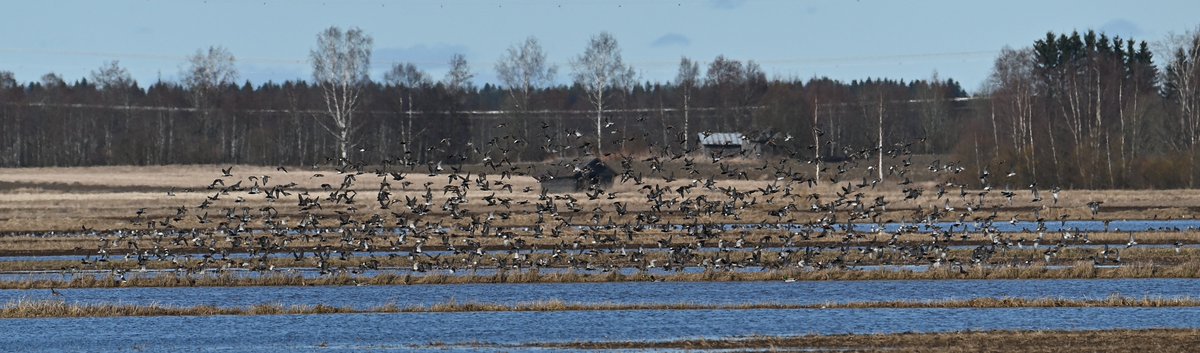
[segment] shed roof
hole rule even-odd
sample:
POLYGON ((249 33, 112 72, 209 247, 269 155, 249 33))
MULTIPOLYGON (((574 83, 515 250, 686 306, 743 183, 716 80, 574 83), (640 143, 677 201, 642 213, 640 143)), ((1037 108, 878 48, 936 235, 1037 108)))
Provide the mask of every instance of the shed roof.
POLYGON ((743 144, 744 136, 740 133, 712 133, 707 136, 703 133, 699 133, 698 136, 701 145, 712 145, 735 146, 739 146, 743 144))

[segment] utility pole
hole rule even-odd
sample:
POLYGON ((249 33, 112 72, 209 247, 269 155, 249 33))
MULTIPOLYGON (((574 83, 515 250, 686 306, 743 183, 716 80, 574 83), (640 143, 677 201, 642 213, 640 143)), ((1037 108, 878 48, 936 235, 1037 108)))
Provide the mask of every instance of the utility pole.
POLYGON ((813 106, 814 110, 813 119, 813 130, 815 149, 815 175, 816 183, 819 183, 820 179, 821 163, 821 157, 820 152, 821 148, 820 139, 820 132, 818 125, 819 100, 815 97, 813 106))

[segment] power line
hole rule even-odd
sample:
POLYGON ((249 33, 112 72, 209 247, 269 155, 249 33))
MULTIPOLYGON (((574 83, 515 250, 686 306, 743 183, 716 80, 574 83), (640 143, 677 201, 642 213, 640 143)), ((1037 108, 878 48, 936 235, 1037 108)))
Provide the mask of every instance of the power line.
MULTIPOLYGON (((898 60, 925 60, 949 58, 969 58, 994 56, 1000 52, 996 50, 980 50, 978 51, 938 52, 885 55, 844 56, 836 57, 797 57, 766 59, 749 59, 761 64, 783 65, 798 64, 842 64, 850 62, 878 62, 898 60)), ((183 62, 187 60, 189 55, 172 55, 156 53, 61 50, 27 48, 0 48, 0 52, 23 54, 110 58, 111 59, 139 59, 183 62)), ((309 59, 257 57, 237 57, 237 62, 254 63, 264 63, 288 65, 306 65, 309 59)), ((664 67, 677 65, 678 61, 646 60, 629 61, 635 66, 652 67, 664 67)), ((445 62, 423 61, 408 61, 414 64, 422 66, 432 66, 445 65, 445 62)), ((392 62, 381 63, 377 62, 370 66, 375 67, 384 67, 391 66, 392 62)), ((566 64, 562 62, 555 62, 560 65, 566 64)))

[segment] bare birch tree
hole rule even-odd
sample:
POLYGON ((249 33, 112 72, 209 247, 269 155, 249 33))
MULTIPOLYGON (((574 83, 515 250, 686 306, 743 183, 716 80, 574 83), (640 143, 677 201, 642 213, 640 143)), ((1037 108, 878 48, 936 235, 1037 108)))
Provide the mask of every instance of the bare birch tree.
POLYGON ((449 63, 450 68, 443 81, 447 90, 451 92, 457 96, 464 92, 472 89, 473 85, 471 81, 475 75, 471 73, 469 65, 463 54, 454 54, 449 63))
POLYGON ((1005 47, 996 58, 991 75, 986 83, 985 89, 991 97, 991 123, 995 148, 1002 146, 1010 146, 1018 159, 1024 162, 1032 178, 1037 178, 1035 153, 1037 145, 1034 140, 1034 104, 1036 85, 1034 54, 1030 48, 1016 49, 1005 47), (1007 127, 1007 139, 999 138, 997 119, 1003 119, 1007 127))
MULTIPOLYGON (((203 128, 206 132, 214 127, 210 115, 211 97, 217 94, 221 87, 234 84, 238 77, 238 73, 235 66, 235 58, 226 48, 219 46, 211 46, 207 49, 198 49, 195 54, 188 57, 187 65, 181 74, 183 84, 190 90, 193 107, 200 113, 203 128)), ((234 123, 228 126, 229 138, 229 149, 225 148, 233 159, 237 160, 236 115, 234 115, 234 123)), ((220 127, 220 146, 226 146, 226 131, 225 127, 220 127)), ((173 121, 169 118, 167 131, 173 132, 173 121)), ((173 136, 162 138, 170 145, 173 136)))
MULTIPOLYGON (((0 125, 0 132, 18 131, 18 133, 11 133, 11 138, 0 145, 0 151, 4 151, 5 162, 9 165, 21 165, 23 150, 23 134, 19 133, 21 125, 20 115, 11 115, 10 119, 0 119, 4 124, 0 125), (10 120, 12 125, 8 124, 10 120)), ((9 91, 16 89, 19 86, 12 71, 0 70, 0 103, 7 102, 10 98, 9 91)), ((10 114, 4 114, 5 118, 9 118, 10 114)))
POLYGON ((603 115, 606 91, 617 89, 623 89, 625 84, 632 81, 634 70, 623 63, 619 46, 615 38, 609 32, 603 32, 592 37, 584 53, 572 60, 574 82, 584 89, 589 99, 596 108, 596 156, 602 155, 603 115))
POLYGON ((191 91, 193 98, 193 104, 200 109, 207 104, 206 98, 220 87, 232 84, 238 79, 238 73, 235 64, 236 59, 226 48, 219 46, 210 46, 207 50, 199 49, 187 59, 187 65, 182 73, 182 84, 191 91))
POLYGON ((368 71, 373 43, 373 39, 358 28, 351 28, 345 31, 337 27, 330 27, 317 35, 317 46, 309 52, 313 68, 314 82, 321 87, 328 117, 333 122, 332 127, 318 120, 325 129, 335 137, 339 155, 342 159, 347 159, 350 146, 350 136, 355 130, 353 123, 354 111, 361 102, 362 88, 369 80, 368 71))
POLYGON ((1169 55, 1163 73, 1168 98, 1176 105, 1179 126, 1183 135, 1183 140, 1189 151, 1192 166, 1188 173, 1189 186, 1196 186, 1194 181, 1197 144, 1200 144, 1200 27, 1183 34, 1171 34, 1163 44, 1165 51, 1169 55))
POLYGON ((705 129, 710 128, 715 124, 717 129, 728 131, 732 128, 727 125, 730 116, 736 113, 731 111, 737 106, 735 97, 741 95, 737 92, 744 83, 744 69, 740 61, 727 58, 723 55, 719 55, 707 66, 705 82, 707 92, 712 92, 713 96, 709 101, 712 106, 721 109, 726 116, 720 118, 709 124, 705 124, 705 129))
POLYGON ((126 69, 120 66, 117 60, 104 63, 98 70, 91 72, 91 78, 98 89, 111 99, 119 99, 121 104, 127 105, 130 104, 128 90, 132 88, 134 84, 134 80, 126 69))
MULTIPOLYGON (((42 75, 39 81, 41 85, 47 92, 47 96, 43 99, 47 101, 53 101, 55 102, 60 101, 64 92, 68 87, 68 85, 62 77, 58 74, 52 72, 42 75)), ((5 89, 3 86, 4 84, 0 82, 0 89, 5 89)), ((4 73, 0 73, 1 76, 4 73)))
POLYGON ((19 86, 12 71, 0 71, 0 90, 8 90, 13 89, 19 86))
POLYGON ((531 36, 526 39, 523 43, 509 47, 506 52, 496 64, 495 69, 499 78, 509 90, 510 95, 514 98, 517 109, 523 111, 528 110, 529 100, 534 90, 552 81, 557 69, 554 65, 547 63, 545 54, 537 39, 531 36))
POLYGON ((690 138, 689 131, 689 107, 693 92, 697 87, 699 76, 699 65, 686 57, 681 58, 679 68, 675 79, 675 83, 681 93, 683 106, 683 149, 688 150, 690 138))
MULTIPOLYGON (((450 97, 452 102, 449 106, 450 113, 453 115, 466 105, 465 96, 476 89, 472 81, 475 76, 471 71, 470 67, 464 55, 456 53, 452 57, 449 63, 449 69, 446 75, 443 79, 443 84, 450 97)), ((469 132, 467 138, 459 143, 470 143, 471 140, 469 132)))
MULTIPOLYGON (((522 136, 530 136, 528 128, 528 117, 524 115, 532 108, 531 98, 534 91, 552 81, 556 73, 557 69, 554 65, 547 63, 546 56, 536 37, 530 36, 524 42, 510 46, 495 65, 496 73, 506 88, 521 122, 522 136)), ((521 161, 521 154, 517 153, 517 158, 521 161)))
MULTIPOLYGON (((127 122, 133 116, 130 107, 132 103, 132 91, 135 85, 135 81, 127 70, 119 65, 118 60, 113 60, 102 65, 100 69, 91 73, 91 77, 104 98, 106 102, 118 103, 124 107, 125 118, 127 122)), ((107 161, 114 158, 114 142, 113 129, 104 129, 102 150, 107 161)))
POLYGON ((416 88, 422 88, 431 85, 432 81, 428 74, 411 63, 395 63, 391 68, 384 76, 384 82, 396 86, 416 88))
POLYGON ((403 131, 404 140, 410 143, 403 144, 406 157, 410 152, 409 147, 413 140, 414 100, 414 94, 426 90, 432 85, 432 81, 427 74, 411 63, 395 63, 392 67, 384 76, 384 80, 387 84, 398 87, 402 90, 400 106, 406 117, 406 126, 403 131))
POLYGON ((935 69, 929 81, 918 87, 917 94, 920 105, 920 115, 921 125, 924 136, 923 149, 926 154, 933 150, 940 147, 943 143, 947 120, 948 110, 946 95, 946 88, 935 69))

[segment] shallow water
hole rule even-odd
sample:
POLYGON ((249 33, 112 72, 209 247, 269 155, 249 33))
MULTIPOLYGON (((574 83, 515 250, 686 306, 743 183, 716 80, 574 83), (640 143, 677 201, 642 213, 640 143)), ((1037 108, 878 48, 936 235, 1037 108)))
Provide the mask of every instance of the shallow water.
MULTIPOLYGON (((513 346, 537 342, 660 340, 778 335, 959 331, 966 330, 1200 328, 1200 308, 1012 308, 1008 309, 883 309, 626 311, 445 313, 117 318, 68 318, 0 320, 0 352, 33 351, 256 351, 265 352, 378 350, 383 351, 546 351, 513 346), (471 342, 489 343, 478 347, 471 342)), ((159 304, 173 306, 215 305, 224 307, 276 303, 286 305, 329 305, 362 309, 391 304, 403 307, 458 302, 509 304, 554 300, 579 303, 646 304, 696 303, 720 305, 759 303, 806 304, 893 301, 924 301, 1008 297, 1030 298, 1101 299, 1116 293, 1127 297, 1186 298, 1200 293, 1199 279, 1121 279, 1113 280, 993 280, 753 282, 660 282, 497 284, 386 286, 135 288, 59 289, 63 296, 52 296, 50 290, 0 290, 0 302, 49 299, 77 303, 159 304)), ((1113 222, 1109 229, 1134 232, 1200 228, 1200 221, 1113 222)), ((0 274, 0 280, 68 279, 72 276, 108 276, 108 272, 65 274, 53 272, 0 274)), ((1035 229, 1036 223, 935 225, 956 231, 977 231, 981 226, 1009 232, 1035 229)), ((1103 222, 1046 222, 1047 231, 1058 231, 1056 226, 1090 232, 1104 230, 1103 222)), ((172 275, 168 272, 127 273, 128 276, 172 275)), ((310 277, 321 276, 315 271, 297 269, 294 273, 310 277)), ((252 271, 231 271, 241 277, 262 275, 252 271)), ((877 225, 855 225, 855 231, 869 231, 877 225)), ((904 224, 888 224, 883 227, 893 232, 904 224)), ((923 270, 923 266, 882 269, 923 270)), ((496 270, 484 270, 475 274, 490 275, 496 270)), ((702 272, 702 268, 688 268, 687 272, 702 272)))
POLYGON ((662 340, 770 335, 920 332, 1015 329, 1027 330, 1052 329, 1180 328, 1200 326, 1200 308, 1143 309, 1139 308, 1053 308, 1049 309, 905 309, 629 311, 562 312, 424 313, 383 314, 181 317, 0 320, 0 329, 7 333, 0 343, 0 351, 47 352, 76 351, 243 351, 276 352, 314 351, 331 352, 374 350, 403 351, 425 350, 442 351, 543 351, 519 348, 458 345, 474 342, 505 344, 552 342, 633 340, 662 340), (447 343, 451 346, 428 347, 431 342, 447 343))
MULTIPOLYGON (((0 352, 31 351, 257 351, 264 352, 381 350, 386 351, 546 351, 510 346, 540 342, 667 340, 773 335, 914 332, 1015 329, 1087 329, 1200 328, 1200 308, 1019 308, 1015 309, 841 309, 819 310, 729 310, 431 313, 121 318, 69 318, 0 320, 0 352), (449 345, 430 346, 434 341, 449 345)), ((345 306, 363 309, 388 304, 406 306, 440 304, 448 301, 511 304, 550 300, 580 303, 689 303, 722 304, 767 303, 816 304, 835 302, 922 301, 995 297, 1098 299, 1117 293, 1129 297, 1183 298, 1200 292, 1200 279, 1119 279, 1115 280, 989 280, 757 282, 639 282, 605 283, 425 285, 399 286, 246 287, 61 289, 62 296, 52 296, 49 290, 0 290, 0 301, 53 299, 76 303, 244 306, 267 303, 345 306)))
POLYGON ((452 299, 460 303, 472 302, 506 304, 552 300, 583 303, 658 303, 663 304, 680 303, 727 304, 760 303, 814 304, 833 302, 919 301, 997 297, 1099 299, 1114 294, 1132 297, 1181 298, 1200 294, 1200 279, 1107 279, 1103 280, 912 280, 898 281, 726 282, 648 282, 423 285, 399 286, 237 287, 121 288, 61 289, 62 297, 51 297, 50 290, 0 290, 0 302, 19 300, 59 299, 74 303, 96 303, 157 304, 179 306, 211 305, 220 306, 245 306, 268 303, 291 305, 310 305, 321 304, 362 309, 389 304, 403 307, 444 303, 452 299))

